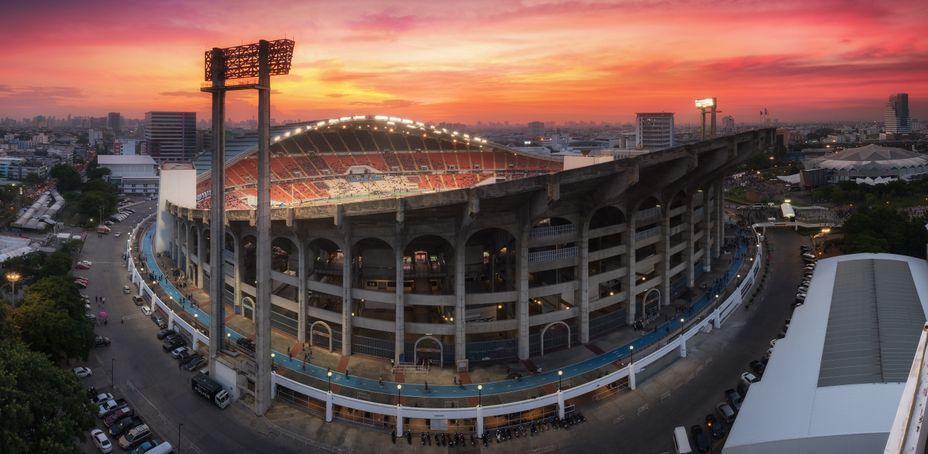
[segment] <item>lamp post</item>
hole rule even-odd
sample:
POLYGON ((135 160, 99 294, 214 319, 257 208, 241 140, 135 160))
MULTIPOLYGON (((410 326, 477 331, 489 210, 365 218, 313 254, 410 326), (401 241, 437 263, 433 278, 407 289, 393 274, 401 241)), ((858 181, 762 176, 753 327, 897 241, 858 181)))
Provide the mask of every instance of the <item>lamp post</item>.
POLYGON ((178 433, 177 444, 177 448, 176 452, 179 454, 180 453, 181 441, 181 429, 183 425, 183 423, 178 423, 178 433))
POLYGON ((630 361, 628 362, 632 363, 633 361, 634 345, 630 345, 629 347, 630 355, 630 361))
POLYGON ((11 300, 15 307, 15 300, 16 296, 15 291, 15 286, 17 282, 22 278, 21 274, 15 271, 11 271, 5 275, 6 279, 11 283, 11 300))
POLYGON ((401 384, 397 384, 396 386, 397 390, 397 405, 401 405, 401 392, 402 386, 401 384))
POLYGON ((478 408, 481 404, 482 392, 482 384, 478 384, 477 386, 478 394, 478 408))
POLYGON ((680 331, 680 338, 682 342, 683 331, 684 329, 684 322, 685 320, 682 316, 680 319, 681 326, 680 331))
POLYGON ((111 358, 111 386, 114 386, 115 382, 114 378, 115 376, 115 358, 111 358))
POLYGON ((560 391, 561 390, 563 370, 558 370, 558 391, 560 391))
POLYGON ((333 374, 331 370, 330 369, 327 373, 328 381, 328 392, 331 393, 331 388, 332 376, 333 374))

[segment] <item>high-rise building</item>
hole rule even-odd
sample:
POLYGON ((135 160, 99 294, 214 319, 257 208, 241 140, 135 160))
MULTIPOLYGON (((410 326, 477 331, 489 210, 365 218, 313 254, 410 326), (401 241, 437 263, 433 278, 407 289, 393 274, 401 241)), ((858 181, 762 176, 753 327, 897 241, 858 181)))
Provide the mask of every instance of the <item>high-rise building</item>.
POLYGON ((636 148, 654 151, 674 146, 674 113, 664 112, 658 112, 654 113, 636 113, 636 148))
POLYGON ((528 123, 528 135, 533 138, 543 137, 545 134, 545 126, 544 122, 537 121, 533 121, 528 123))
POLYGON ((733 116, 729 115, 722 118, 722 129, 727 132, 733 132, 735 128, 735 121, 733 116))
POLYGON ((107 119, 107 127, 113 134, 115 138, 120 137, 122 126, 122 119, 120 113, 116 112, 109 112, 107 119))
POLYGON ((911 127, 908 102, 908 95, 905 93, 898 93, 890 96, 887 103, 884 117, 885 123, 885 133, 896 134, 907 133, 911 132, 911 127))
POLYGON ((168 162, 189 162, 193 160, 196 154, 196 112, 146 112, 145 117, 144 139, 147 144, 148 152, 157 163, 168 162))

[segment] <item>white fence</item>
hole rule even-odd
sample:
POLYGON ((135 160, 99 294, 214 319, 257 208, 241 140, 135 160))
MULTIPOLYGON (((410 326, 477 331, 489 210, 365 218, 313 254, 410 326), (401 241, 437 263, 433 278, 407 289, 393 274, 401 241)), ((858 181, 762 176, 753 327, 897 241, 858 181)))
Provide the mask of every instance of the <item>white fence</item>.
MULTIPOLYGON (((527 400, 485 406, 450 408, 426 408, 378 403, 336 394, 313 387, 276 374, 272 374, 272 388, 276 396, 277 385, 325 403, 325 418, 328 423, 333 419, 333 405, 396 418, 397 433, 403 433, 403 418, 442 419, 474 419, 478 436, 483 434, 483 419, 487 417, 517 413, 553 405, 557 405, 559 416, 564 417, 565 401, 590 393, 627 377, 631 390, 636 388, 635 375, 649 365, 678 350, 681 357, 686 357, 686 342, 703 331, 712 332, 706 327, 711 323, 714 329, 720 328, 723 321, 742 301, 742 296, 750 292, 744 288, 754 284, 763 256, 758 234, 757 252, 750 269, 734 291, 710 313, 654 352, 617 371, 577 386, 527 400)), ((177 315, 151 289, 136 267, 130 252, 127 248, 127 258, 132 281, 139 286, 139 295, 143 292, 151 296, 152 307, 157 306, 170 316, 172 325, 188 331, 195 342, 208 343, 208 338, 177 315)), ((138 233, 138 225, 130 236, 127 247, 131 246, 138 233)))

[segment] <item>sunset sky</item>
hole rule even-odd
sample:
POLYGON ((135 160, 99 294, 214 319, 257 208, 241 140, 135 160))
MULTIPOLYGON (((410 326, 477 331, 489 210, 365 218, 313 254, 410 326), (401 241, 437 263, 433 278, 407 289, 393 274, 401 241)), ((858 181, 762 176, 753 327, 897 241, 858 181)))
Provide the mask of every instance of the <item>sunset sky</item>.
MULTIPOLYGON (((432 1, 313 0, 290 2, 275 0, 178 1, 90 0, 86 2, 32 0, 4 2, 0 14, 0 117, 102 115, 114 110, 132 118, 151 110, 192 110, 208 120, 209 95, 199 92, 205 49, 287 37, 297 41, 291 74, 273 78, 272 115, 275 119, 312 119, 359 114, 386 114, 426 121, 633 121, 635 111, 674 111, 679 123, 696 122, 693 98, 717 96, 724 115, 733 114, 737 122, 755 122, 762 107, 782 121, 846 119, 880 120, 889 93, 909 92, 913 118, 928 117, 928 1, 785 0, 595 1, 516 0, 432 1)), ((255 92, 232 93, 229 114, 235 120, 254 118, 255 92)))

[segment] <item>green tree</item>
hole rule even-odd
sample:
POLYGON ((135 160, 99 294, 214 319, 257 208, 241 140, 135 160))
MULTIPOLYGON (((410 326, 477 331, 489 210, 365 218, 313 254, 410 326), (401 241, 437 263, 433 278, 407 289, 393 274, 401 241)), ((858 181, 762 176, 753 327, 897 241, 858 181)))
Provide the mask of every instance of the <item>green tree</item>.
POLYGON ((71 267, 71 258, 67 253, 60 251, 56 251, 47 257, 41 271, 41 276, 66 276, 69 274, 71 267))
POLYGON ((95 335, 92 324, 84 315, 84 304, 75 285, 63 277, 46 277, 27 287, 23 303, 16 310, 13 319, 19 333, 20 339, 32 349, 43 353, 56 362, 65 359, 79 358, 86 359, 92 347, 95 335))
POLYGON ((59 192, 65 192, 79 190, 81 189, 83 183, 79 172, 72 166, 65 164, 60 164, 53 166, 49 173, 49 174, 58 181, 56 186, 59 192))
POLYGON ((29 350, 21 343, 11 340, 2 340, 0 344, 0 415, 0 451, 14 453, 78 453, 82 451, 74 443, 75 438, 83 438, 84 432, 93 427, 92 409, 78 380, 69 372, 56 367, 40 354, 29 350))

